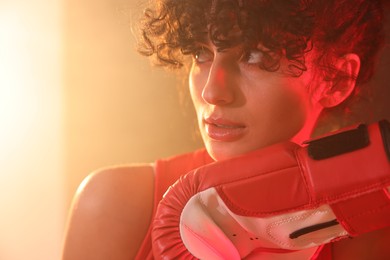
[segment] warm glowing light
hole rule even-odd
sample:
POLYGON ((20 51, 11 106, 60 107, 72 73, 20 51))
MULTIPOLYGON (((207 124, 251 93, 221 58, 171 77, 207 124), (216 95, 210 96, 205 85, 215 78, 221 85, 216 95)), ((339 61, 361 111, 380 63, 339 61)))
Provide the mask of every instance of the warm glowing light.
MULTIPOLYGON (((9 7, 0 11, 0 120, 1 124, 0 133, 0 143, 9 149, 27 143, 26 135, 29 131, 33 131, 34 119, 39 117, 40 98, 39 87, 42 83, 39 79, 39 73, 40 67, 44 58, 36 51, 47 46, 39 46, 39 40, 32 40, 40 37, 39 32, 32 31, 26 19, 20 19, 21 13, 16 11, 19 9, 9 7)), ((8 149, 7 153, 11 152, 8 149)), ((1 151, 5 152, 3 148, 1 151)))
POLYGON ((62 125, 62 58, 60 0, 50 2, 39 0, 24 1, 20 0, 5 1, 0 2, 0 203, 3 209, 0 218, 0 259, 54 259, 58 256, 63 222, 63 199, 61 186, 63 170, 62 125))

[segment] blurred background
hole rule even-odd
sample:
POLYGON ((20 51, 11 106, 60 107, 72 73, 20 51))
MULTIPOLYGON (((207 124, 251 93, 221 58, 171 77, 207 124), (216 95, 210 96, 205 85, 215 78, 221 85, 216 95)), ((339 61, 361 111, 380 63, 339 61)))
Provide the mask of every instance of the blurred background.
MULTIPOLYGON (((151 162, 158 158, 193 150, 202 146, 196 131, 194 113, 188 100, 179 93, 178 88, 185 94, 187 86, 174 74, 169 74, 160 69, 152 69, 148 60, 138 55, 135 50, 135 40, 131 32, 132 21, 139 15, 143 8, 140 0, 1 0, 0 5, 0 232, 0 260, 46 260, 59 259, 67 212, 73 195, 82 179, 93 170, 107 165, 146 162, 151 162)), ((383 54, 377 75, 372 84, 379 94, 374 95, 374 118, 390 118, 389 87, 387 83, 389 79, 389 44, 383 54)))
POLYGON ((0 0, 0 232, 0 260, 46 260, 60 259, 60 251, 67 212, 73 195, 79 184, 86 175, 97 168, 115 164, 151 162, 158 158, 192 150, 201 146, 195 130, 195 122, 189 102, 178 94, 178 88, 184 81, 176 79, 176 75, 167 73, 160 69, 153 69, 146 58, 139 56, 135 50, 135 40, 131 30, 131 20, 139 14, 143 7, 137 1, 111 0, 0 0))

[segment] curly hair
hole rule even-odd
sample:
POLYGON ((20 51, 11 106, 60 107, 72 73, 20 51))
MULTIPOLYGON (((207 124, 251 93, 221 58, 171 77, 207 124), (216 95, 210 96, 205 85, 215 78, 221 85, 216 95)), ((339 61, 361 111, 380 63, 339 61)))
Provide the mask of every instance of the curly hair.
POLYGON ((383 8, 380 0, 207 0, 156 0, 151 2, 152 7, 145 10, 141 23, 141 39, 138 50, 142 54, 155 57, 155 64, 173 68, 181 68, 185 61, 185 56, 195 53, 197 48, 197 43, 209 38, 219 51, 241 44, 246 48, 255 48, 260 43, 268 50, 264 52, 264 58, 259 68, 269 71, 275 71, 279 69, 281 57, 285 57, 289 62, 289 73, 293 76, 299 76, 306 70, 305 53, 315 48, 318 54, 314 63, 331 79, 333 72, 332 57, 338 57, 348 53, 355 53, 361 58, 361 69, 357 79, 358 84, 368 81, 373 73, 377 54, 384 42, 383 27, 383 8))

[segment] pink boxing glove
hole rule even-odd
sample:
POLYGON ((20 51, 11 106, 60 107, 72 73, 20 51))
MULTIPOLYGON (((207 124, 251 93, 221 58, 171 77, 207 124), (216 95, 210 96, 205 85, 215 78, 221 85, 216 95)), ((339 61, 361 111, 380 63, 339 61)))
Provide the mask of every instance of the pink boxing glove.
POLYGON ((152 229, 153 252, 156 259, 251 259, 268 256, 280 260, 282 256, 311 258, 320 245, 349 236, 357 236, 364 233, 390 226, 390 128, 389 123, 384 121, 368 126, 363 125, 307 142, 304 147, 291 143, 278 144, 238 157, 223 161, 213 163, 197 169, 181 177, 165 194, 158 207, 152 229))

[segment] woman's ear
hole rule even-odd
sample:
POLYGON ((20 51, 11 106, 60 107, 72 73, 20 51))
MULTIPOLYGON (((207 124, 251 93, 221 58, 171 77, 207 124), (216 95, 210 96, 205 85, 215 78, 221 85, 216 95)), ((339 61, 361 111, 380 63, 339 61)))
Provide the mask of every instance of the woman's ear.
POLYGON ((338 58, 334 66, 336 71, 332 79, 332 80, 324 82, 324 85, 322 91, 321 96, 318 101, 323 107, 328 108, 334 107, 340 104, 348 98, 352 93, 354 89, 356 84, 356 80, 360 69, 360 60, 359 56, 353 53, 350 53, 338 58))

